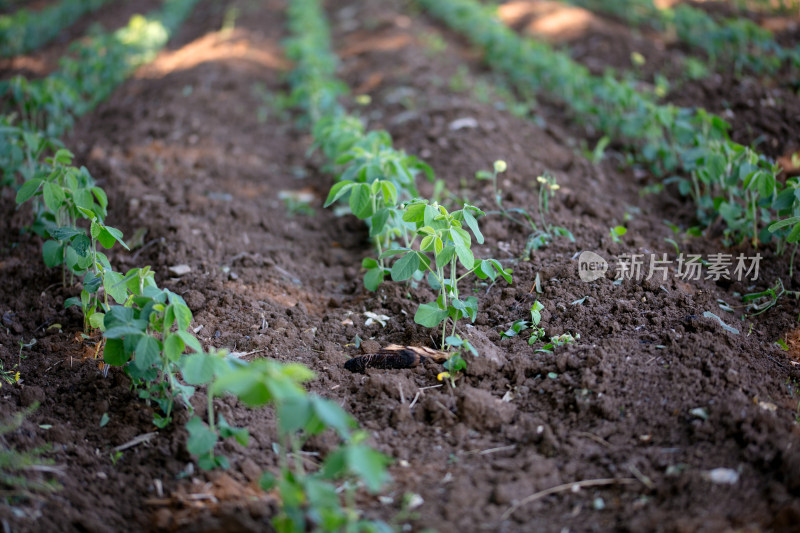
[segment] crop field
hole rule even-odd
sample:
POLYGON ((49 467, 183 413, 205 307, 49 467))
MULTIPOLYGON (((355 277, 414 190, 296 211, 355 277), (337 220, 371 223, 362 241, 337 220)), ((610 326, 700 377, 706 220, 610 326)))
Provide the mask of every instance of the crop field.
POLYGON ((800 42, 800 4, 795 0, 483 0, 0 0, 0 524, 3 532, 414 532, 800 531, 800 42))

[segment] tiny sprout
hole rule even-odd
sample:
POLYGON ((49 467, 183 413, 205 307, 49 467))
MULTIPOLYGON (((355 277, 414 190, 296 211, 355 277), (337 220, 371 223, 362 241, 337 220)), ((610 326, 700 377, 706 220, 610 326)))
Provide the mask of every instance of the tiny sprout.
POLYGON ((635 66, 639 67, 643 66, 646 62, 646 61, 645 57, 640 53, 635 51, 631 53, 631 61, 635 66))
POLYGON ((500 173, 504 173, 507 169, 507 163, 503 160, 496 160, 493 165, 494 167, 495 172, 500 173))
POLYGON ((355 102, 361 106, 365 106, 369 105, 372 101, 371 96, 367 94, 362 94, 355 97, 355 102))
POLYGON ((448 372, 442 372, 437 375, 437 379, 438 381, 442 381, 445 379, 450 378, 450 373, 448 372))

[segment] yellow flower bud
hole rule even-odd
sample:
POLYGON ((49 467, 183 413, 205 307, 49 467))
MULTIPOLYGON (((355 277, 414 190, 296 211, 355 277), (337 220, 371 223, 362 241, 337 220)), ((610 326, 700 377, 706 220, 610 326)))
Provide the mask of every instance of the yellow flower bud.
POLYGON ((503 160, 496 160, 494 163, 494 168, 495 172, 500 173, 504 173, 507 169, 507 165, 505 161, 503 160))
POLYGON ((450 376, 449 372, 442 372, 437 375, 437 380, 440 381, 444 381, 442 380, 450 377, 450 376))

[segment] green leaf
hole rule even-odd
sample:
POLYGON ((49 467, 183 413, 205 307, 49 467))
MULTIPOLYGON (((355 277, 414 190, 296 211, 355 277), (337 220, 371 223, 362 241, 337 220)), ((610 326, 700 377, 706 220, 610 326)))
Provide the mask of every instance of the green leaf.
POLYGON ((789 233, 786 238, 788 243, 794 243, 800 241, 800 224, 796 224, 789 233))
POLYGON ((112 366, 122 366, 129 360, 130 354, 126 353, 124 349, 124 342, 120 339, 107 339, 105 343, 103 357, 104 362, 112 366))
POLYGON ((356 426, 355 420, 335 402, 316 396, 311 396, 310 399, 313 410, 317 417, 322 421, 325 426, 335 429, 342 439, 347 439, 350 434, 350 430, 356 426))
POLYGON ((387 209, 380 209, 372 215, 371 220, 370 237, 375 237, 383 233, 386 223, 390 215, 390 211, 387 209))
POLYGON ((92 314, 89 318, 89 322, 90 326, 96 329, 104 330, 104 322, 105 314, 101 312, 97 312, 92 314))
POLYGON ((43 187, 43 196, 45 204, 50 211, 56 214, 61 207, 65 199, 64 190, 58 185, 51 182, 46 182, 43 187))
POLYGON ((185 343, 177 334, 172 334, 167 336, 163 344, 163 349, 165 357, 170 361, 175 362, 179 360, 185 349, 185 343))
POLYGON ((124 281, 124 277, 120 273, 113 271, 106 271, 103 277, 103 285, 106 292, 119 304, 123 304, 126 302, 128 294, 127 287, 124 281))
POLYGON ((479 228, 477 221, 470 211, 465 207, 462 211, 465 222, 475 236, 476 240, 479 244, 484 244, 484 238, 479 228))
POLYGON ((104 248, 108 249, 112 248, 115 242, 119 242, 125 249, 129 250, 129 249, 122 239, 123 235, 121 231, 115 228, 105 225, 96 237, 98 241, 104 248))
POLYGON ((331 189, 324 205, 324 207, 328 207, 335 202, 346 193, 349 189, 353 187, 354 183, 350 181, 341 181, 333 185, 331 189))
POLYGON ((383 281, 385 275, 384 270, 379 267, 368 270, 364 276, 364 282, 365 288, 371 292, 376 291, 378 287, 383 281))
POLYGON ((54 240, 48 240, 43 243, 42 252, 43 250, 43 259, 46 266, 50 268, 57 266, 63 263, 64 258, 63 245, 54 240))
POLYGON ((65 309, 73 306, 81 306, 81 299, 78 297, 69 297, 71 298, 67 298, 64 302, 64 307, 65 309))
MULTIPOLYGON (((75 251, 78 255, 84 258, 88 258, 91 247, 91 241, 87 235, 83 234, 79 234, 73 238, 71 242, 71 246, 75 251)), ((91 258, 89 258, 88 264, 91 265, 91 258)))
POLYGON ((271 401, 272 397, 267 386, 258 374, 254 373, 248 368, 238 370, 225 373, 218 377, 214 382, 212 386, 212 391, 214 395, 219 395, 224 392, 227 392, 234 395, 247 406, 252 407, 258 407, 266 404, 271 401))
POLYGON ((490 259, 491 263, 493 264, 500 274, 505 280, 508 283, 512 283, 511 269, 504 269, 500 263, 500 262, 494 259, 490 259))
POLYGON ((397 203, 398 194, 395 185, 388 181, 380 181, 385 204, 388 206, 395 206, 397 203))
POLYGON ((136 345, 135 356, 133 363, 139 370, 143 372, 159 363, 161 349, 159 341, 148 335, 142 335, 136 345))
POLYGON ((791 217, 772 223, 768 228, 770 232, 774 232, 784 227, 800 223, 800 216, 791 217))
POLYGON ((67 149, 61 148, 56 153, 53 157, 54 162, 58 163, 62 165, 70 165, 75 155, 67 149))
POLYGON ((358 184, 353 187, 350 197, 350 206, 352 214, 360 219, 364 219, 372 215, 372 204, 370 192, 370 186, 366 184, 358 184))
POLYGON ((378 261, 373 258, 367 257, 362 260, 362 268, 368 269, 372 269, 378 267, 379 265, 378 261))
POLYGON ((280 402, 276 408, 276 412, 278 420, 278 429, 281 435, 290 435, 298 431, 305 429, 311 421, 314 413, 313 412, 312 406, 307 397, 295 397, 286 401, 280 402))
POLYGON ((419 258, 416 252, 413 251, 408 253, 395 262, 391 270, 391 276, 393 281, 404 281, 410 279, 419 268, 419 258))
POLYGON ((189 308, 184 304, 179 303, 175 303, 173 306, 177 324, 178 330, 183 331, 187 329, 190 326, 192 318, 192 314, 189 308))
POLYGON ((435 303, 428 303, 420 305, 415 314, 414 319, 415 322, 423 326, 433 328, 438 326, 448 315, 448 311, 439 308, 439 306, 435 303))
POLYGON ((402 219, 407 222, 412 222, 414 223, 423 222, 426 205, 425 203, 414 203, 407 206, 403 215, 402 219))
POLYGON ((128 336, 135 336, 142 335, 145 331, 131 325, 120 325, 116 326, 110 327, 105 331, 104 336, 109 339, 121 339, 128 336))
POLYGON ((249 442, 249 431, 245 428, 238 428, 230 425, 224 417, 219 413, 217 426, 221 437, 226 438, 233 437, 237 442, 243 446, 247 446, 249 442))
POLYGON ((38 179, 32 179, 25 182, 20 188, 17 192, 16 199, 16 203, 19 205, 27 201, 35 195, 38 191, 44 180, 38 179))
POLYGON ((191 385, 203 385, 212 381, 214 377, 217 361, 214 357, 204 353, 195 353, 181 359, 181 371, 184 381, 191 385))
POLYGON ((108 204, 107 196, 105 192, 102 188, 94 186, 96 187, 91 187, 91 190, 94 194, 97 199, 98 204, 100 205, 102 209, 106 209, 108 204))
POLYGON ((455 248, 455 252, 459 259, 462 265, 469 270, 473 268, 474 264, 474 255, 468 247, 464 246, 456 245, 455 248))
POLYGON ((187 331, 182 330, 178 330, 174 333, 177 335, 183 340, 185 344, 195 352, 200 353, 204 351, 198 339, 191 333, 187 331))
POLYGON ((218 439, 217 434, 210 429, 198 416, 193 416, 186 424, 186 428, 189 434, 187 442, 187 450, 193 455, 199 456, 207 454, 213 450, 218 439))
POLYGON ((387 457, 366 445, 362 444, 348 446, 346 449, 346 458, 349 469, 364 482, 369 490, 373 492, 377 492, 389 478, 386 466, 390 461, 387 457))

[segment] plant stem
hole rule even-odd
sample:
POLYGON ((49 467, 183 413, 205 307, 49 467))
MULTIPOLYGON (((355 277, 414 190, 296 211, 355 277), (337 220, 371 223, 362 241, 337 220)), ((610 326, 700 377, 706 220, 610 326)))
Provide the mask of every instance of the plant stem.
POLYGON ((213 396, 212 392, 209 386, 209 390, 207 392, 208 419, 209 428, 212 432, 216 432, 214 411, 213 400, 213 396))

